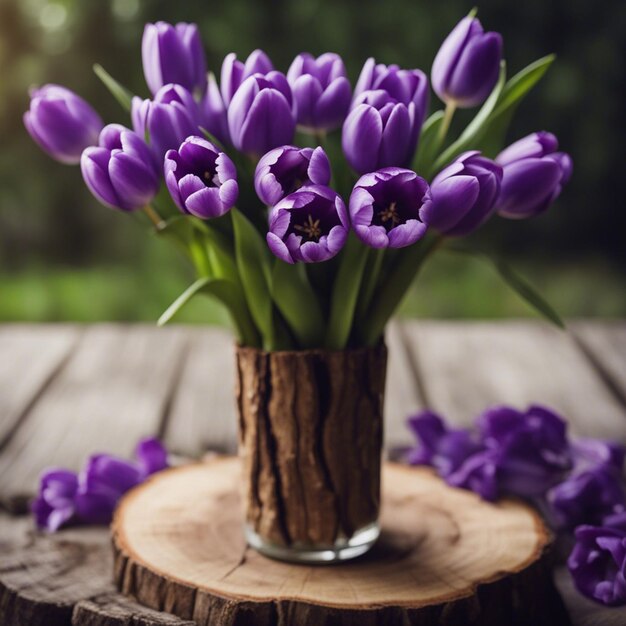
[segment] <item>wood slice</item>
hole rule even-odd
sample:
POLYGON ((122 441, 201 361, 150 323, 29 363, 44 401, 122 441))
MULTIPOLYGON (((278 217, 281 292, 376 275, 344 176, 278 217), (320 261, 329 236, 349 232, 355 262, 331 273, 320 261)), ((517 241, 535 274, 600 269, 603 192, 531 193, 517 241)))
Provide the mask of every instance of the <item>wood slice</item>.
POLYGON ((241 469, 238 459, 222 458, 207 463, 187 466, 160 473, 131 492, 122 500, 113 524, 115 579, 120 591, 155 609, 168 611, 199 626, 341 626, 512 625, 555 626, 570 623, 553 583, 546 553, 551 539, 537 513, 521 502, 506 500, 494 505, 480 500, 474 493, 448 487, 428 469, 386 464, 383 471, 382 537, 370 553, 355 561, 329 566, 304 566, 273 561, 246 547, 242 530, 242 507, 239 495, 241 469))

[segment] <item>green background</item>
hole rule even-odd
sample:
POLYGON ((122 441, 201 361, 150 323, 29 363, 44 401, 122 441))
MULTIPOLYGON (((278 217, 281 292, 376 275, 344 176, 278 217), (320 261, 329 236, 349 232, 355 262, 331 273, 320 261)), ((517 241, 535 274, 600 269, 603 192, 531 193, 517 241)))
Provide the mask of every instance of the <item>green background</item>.
MULTIPOLYGON (((258 46, 268 51, 278 69, 286 70, 294 55, 305 50, 317 54, 331 49, 343 55, 353 82, 368 55, 382 62, 429 70, 441 40, 473 4, 459 1, 419 2, 410 0, 288 1, 229 0, 225 2, 113 0, 0 0, 0 320, 154 320, 193 278, 177 252, 147 234, 140 220, 100 207, 84 188, 78 169, 54 163, 35 146, 23 128, 21 118, 28 105, 27 89, 32 85, 56 81, 80 93, 99 110, 106 122, 130 122, 90 69, 96 61, 137 94, 148 95, 141 72, 140 41, 145 21, 197 21, 204 39, 210 68, 218 74, 223 56, 233 50, 242 58, 258 46)), ((554 132, 575 161, 574 178, 546 216, 522 222, 494 219, 472 239, 486 250, 501 253, 546 296, 563 316, 625 316, 626 312, 623 179, 624 173, 625 89, 623 65, 626 28, 626 3, 616 0, 591 3, 580 0, 526 0, 522 3, 491 0, 479 4, 479 15, 486 29, 502 32, 510 74, 551 51, 558 54, 557 62, 520 108, 509 134, 510 141, 541 128, 554 132)), ((533 315, 524 304, 502 284, 489 266, 475 260, 441 254, 426 267, 402 309, 405 314, 442 317, 489 317, 533 315)), ((193 303, 180 319, 198 321, 223 319, 221 313, 207 300, 193 303)), ((452 132, 460 130, 472 112, 464 112, 455 119, 452 132)), ((431 110, 439 103, 433 94, 431 110)))

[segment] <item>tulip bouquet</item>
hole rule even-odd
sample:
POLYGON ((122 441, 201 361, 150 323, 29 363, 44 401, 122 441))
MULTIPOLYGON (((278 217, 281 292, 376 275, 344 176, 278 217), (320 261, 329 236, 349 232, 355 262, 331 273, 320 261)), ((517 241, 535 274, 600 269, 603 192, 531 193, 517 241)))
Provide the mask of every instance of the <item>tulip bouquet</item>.
MULTIPOLYGON (((130 93, 98 65, 94 70, 130 115, 130 127, 104 123, 88 103, 64 87, 50 84, 35 90, 23 122, 35 141, 54 158, 65 163, 80 163, 83 179, 98 201, 121 212, 145 212, 159 235, 178 243, 193 265, 198 279, 172 304, 159 321, 165 323, 196 294, 208 294, 226 306, 241 344, 266 350, 321 348, 332 350, 376 345, 421 265, 441 245, 460 250, 454 241, 475 231, 496 214, 507 219, 529 218, 547 210, 571 175, 571 158, 557 149, 557 139, 549 132, 536 132, 499 151, 516 105, 547 71, 554 57, 542 58, 508 79, 499 33, 485 32, 473 13, 461 20, 441 46, 432 66, 431 85, 445 106, 429 115, 429 81, 424 71, 367 61, 353 89, 338 54, 298 54, 285 75, 258 49, 243 62, 231 53, 222 62, 220 84, 208 69, 196 25, 147 24, 142 41, 143 70, 152 98, 143 99, 130 93), (459 136, 449 136, 455 110, 482 106, 459 136)), ((517 291, 554 322, 559 320, 549 306, 502 262, 495 263, 501 274, 517 291)))

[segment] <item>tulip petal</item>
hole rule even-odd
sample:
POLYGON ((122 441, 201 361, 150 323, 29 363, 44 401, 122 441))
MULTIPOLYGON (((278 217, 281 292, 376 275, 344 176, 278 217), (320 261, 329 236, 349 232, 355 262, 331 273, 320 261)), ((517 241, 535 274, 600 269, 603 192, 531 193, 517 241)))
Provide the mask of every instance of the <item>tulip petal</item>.
POLYGON ((455 175, 431 185, 432 202, 424 207, 422 211, 422 218, 429 227, 433 227, 440 231, 444 232, 453 227, 473 208, 480 191, 479 181, 474 176, 455 175))
POLYGON ((345 119, 350 105, 351 97, 351 90, 349 81, 344 76, 340 76, 333 81, 324 91, 318 99, 316 103, 314 116, 316 127, 320 129, 329 131, 339 127, 345 119))
POLYGON ((374 107, 366 104, 361 104, 351 111, 344 123, 342 135, 342 145, 345 156, 352 168, 360 174, 373 171, 377 168, 378 154, 382 140, 383 126, 380 114, 374 107))

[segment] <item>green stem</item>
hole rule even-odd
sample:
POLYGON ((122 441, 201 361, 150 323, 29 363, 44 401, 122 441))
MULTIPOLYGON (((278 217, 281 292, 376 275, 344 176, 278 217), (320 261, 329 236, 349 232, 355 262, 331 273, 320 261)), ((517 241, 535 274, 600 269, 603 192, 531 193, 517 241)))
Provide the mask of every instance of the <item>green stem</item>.
POLYGON ((198 231, 193 230, 189 244, 189 252, 199 277, 204 278, 213 276, 210 260, 205 246, 203 238, 198 231))
POLYGON ((161 217, 150 205, 146 205, 143 209, 145 213, 156 228, 159 229, 164 222, 164 221, 161 217))
POLYGON ((368 260, 363 277, 363 287, 357 305, 357 311, 356 318, 359 325, 365 319, 374 293, 378 284, 380 273, 385 255, 385 249, 373 250, 368 260))
POLYGON ((397 260, 382 282, 381 286, 373 299, 373 303, 365 327, 361 332, 360 341, 363 345, 371 346, 377 342, 384 331, 385 326, 397 309, 407 292, 418 272, 426 260, 443 243, 443 237, 439 235, 419 242, 408 248, 397 260))
POLYGON ((439 129, 439 144, 442 145, 446 137, 452 120, 457 107, 455 101, 449 101, 446 105, 444 113, 444 117, 442 121, 441 125, 439 129))

